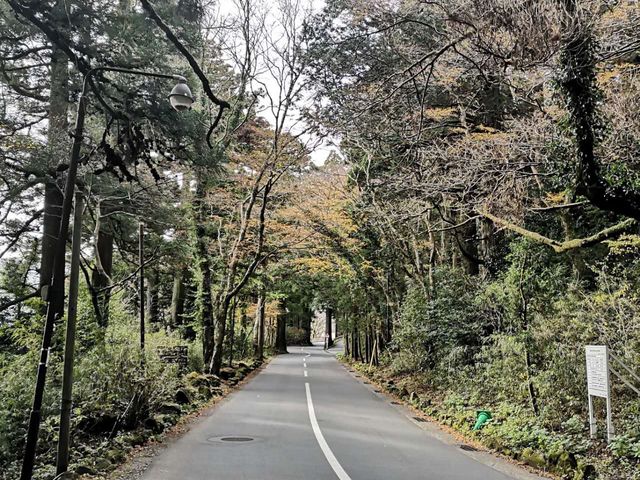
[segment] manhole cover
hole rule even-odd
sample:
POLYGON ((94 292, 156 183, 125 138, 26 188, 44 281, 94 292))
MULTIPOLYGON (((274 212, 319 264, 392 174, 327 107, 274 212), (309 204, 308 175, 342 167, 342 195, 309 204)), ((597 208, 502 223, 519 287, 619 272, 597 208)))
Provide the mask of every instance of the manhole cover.
POLYGON ((426 420, 425 419, 420 417, 414 416, 413 419, 418 422, 426 422, 426 420))
POLYGON ((227 442, 248 442, 253 441, 253 438, 249 437, 224 437, 220 438, 220 441, 227 442))
POLYGON ((212 437, 208 438, 207 441, 213 443, 235 443, 235 444, 252 442, 258 440, 258 439, 254 437, 242 436, 226 435, 228 436, 224 436, 212 437))
POLYGON ((459 445, 459 448, 466 451, 476 451, 478 450, 474 447, 469 445, 461 444, 463 445, 459 445))

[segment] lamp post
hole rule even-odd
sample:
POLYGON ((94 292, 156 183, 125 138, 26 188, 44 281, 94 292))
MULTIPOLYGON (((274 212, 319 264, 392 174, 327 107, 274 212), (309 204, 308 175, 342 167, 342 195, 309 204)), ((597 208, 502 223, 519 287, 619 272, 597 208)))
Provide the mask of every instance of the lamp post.
POLYGON ((41 421, 41 410, 44 393, 48 359, 55 323, 61 319, 64 313, 64 293, 66 244, 68 233, 81 146, 85 120, 88 85, 92 76, 101 71, 111 71, 127 74, 176 80, 178 84, 173 89, 169 97, 172 107, 178 111, 186 110, 190 108, 194 100, 183 76, 141 71, 114 67, 97 67, 90 70, 84 75, 80 99, 79 99, 70 158, 64 191, 59 232, 54 253, 52 282, 46 292, 47 309, 39 362, 37 372, 32 408, 30 414, 20 480, 31 480, 33 472, 39 429, 41 421))

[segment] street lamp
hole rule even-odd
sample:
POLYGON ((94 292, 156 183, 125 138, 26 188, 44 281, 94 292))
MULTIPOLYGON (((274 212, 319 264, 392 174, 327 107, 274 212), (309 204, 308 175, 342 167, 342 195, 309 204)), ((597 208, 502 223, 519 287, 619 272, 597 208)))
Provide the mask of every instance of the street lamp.
MULTIPOLYGON (((59 232, 54 253, 53 270, 51 284, 46 292, 47 309, 32 408, 30 414, 20 480, 31 480, 33 471, 41 417, 41 410, 45 386, 48 359, 55 322, 61 319, 64 313, 64 291, 66 242, 69 231, 69 224, 83 134, 89 81, 94 74, 101 71, 110 71, 133 75, 170 79, 179 81, 170 94, 170 101, 174 109, 181 111, 189 109, 194 101, 185 78, 179 75, 173 75, 114 67, 101 66, 90 69, 84 76, 77 112, 70 159, 64 191, 59 232)), ((68 425, 61 425, 60 437, 68 443, 69 431, 68 425)), ((68 453, 66 458, 61 459, 65 471, 68 458, 68 453)))
POLYGON ((184 77, 176 76, 178 81, 172 90, 169 96, 169 99, 172 106, 178 112, 190 109, 194 101, 194 99, 184 77))

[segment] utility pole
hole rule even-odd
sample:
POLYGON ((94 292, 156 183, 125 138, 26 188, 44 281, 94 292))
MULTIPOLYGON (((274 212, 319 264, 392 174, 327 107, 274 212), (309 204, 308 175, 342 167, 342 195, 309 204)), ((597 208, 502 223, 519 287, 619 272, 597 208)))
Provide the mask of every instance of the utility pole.
POLYGON ((67 176, 64 192, 59 234, 57 239, 53 267, 53 274, 50 287, 47 291, 47 309, 33 398, 26 438, 20 480, 31 480, 34 466, 39 431, 41 419, 41 411, 45 388, 48 361, 55 324, 60 321, 64 313, 64 302, 66 246, 79 159, 86 107, 87 74, 83 83, 83 90, 79 101, 70 162, 66 172, 67 176))
POLYGON ((233 305, 231 311, 230 331, 229 340, 229 361, 228 366, 231 367, 232 365, 234 352, 235 330, 235 320, 237 303, 237 299, 235 296, 233 300, 233 305))
MULTIPOLYGON (((65 269, 67 239, 81 149, 85 122, 87 97, 91 77, 100 71, 109 71, 127 74, 177 80, 179 82, 172 91, 169 97, 172 106, 178 111, 189 109, 194 100, 183 76, 149 72, 114 67, 101 66, 90 69, 84 76, 77 111, 70 158, 66 174, 59 231, 53 258, 53 272, 50 285, 46 290, 47 307, 34 389, 34 393, 27 430, 21 470, 20 480, 32 480, 41 419, 42 405, 46 383, 47 367, 55 324, 60 321, 64 313, 65 269)), ((23 14, 24 7, 16 6, 17 12, 23 14)), ((228 104, 224 102, 222 108, 228 108, 228 104)), ((215 124, 210 128, 210 132, 215 128, 215 124)))
POLYGON ((144 285, 144 226, 143 222, 139 222, 139 296, 139 306, 140 328, 140 348, 143 356, 144 356, 145 344, 145 308, 144 285))
POLYGON ((255 359, 262 363, 264 356, 265 324, 266 290, 264 286, 261 286, 259 292, 257 309, 256 313, 257 317, 256 326, 256 343, 254 353, 255 359))
POLYGON ((71 263, 69 285, 69 297, 64 355, 63 379, 57 459, 57 467, 56 472, 58 476, 67 471, 69 460, 70 428, 70 420, 72 405, 72 398, 73 376, 77 310, 81 240, 82 228, 83 198, 81 191, 76 191, 75 197, 71 263))

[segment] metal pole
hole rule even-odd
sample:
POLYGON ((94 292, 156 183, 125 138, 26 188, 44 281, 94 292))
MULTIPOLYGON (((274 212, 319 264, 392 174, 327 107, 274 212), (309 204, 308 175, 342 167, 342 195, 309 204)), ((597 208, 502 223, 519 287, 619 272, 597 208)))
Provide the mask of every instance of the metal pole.
POLYGON ((593 401, 593 397, 589 394, 588 395, 588 402, 589 418, 589 422, 590 438, 595 438, 597 431, 597 424, 594 415, 593 401))
POLYGON ((265 327, 266 288, 262 287, 261 288, 259 296, 258 317, 258 343, 256 352, 256 356, 258 361, 262 362, 264 358, 265 327))
POLYGON ((145 338, 145 320, 144 275, 144 225, 141 221, 139 224, 139 305, 140 327, 140 346, 144 362, 145 338))
POLYGON ((70 161, 65 184, 60 226, 55 252, 51 285, 47 298, 48 303, 39 362, 32 406, 30 414, 20 480, 31 480, 35 461, 35 456, 41 418, 41 410, 44 393, 49 353, 55 322, 61 319, 64 312, 64 293, 66 244, 69 228, 69 224, 80 153, 81 141, 83 132, 86 107, 87 76, 86 75, 78 106, 70 161))
POLYGON ((60 418, 60 426, 57 459, 57 475, 67 471, 69 460, 70 426, 70 420, 72 404, 72 395, 75 341, 79 275, 80 254, 82 227, 83 197, 81 192, 77 191, 75 197, 73 235, 69 287, 69 296, 66 333, 64 356, 62 399, 60 418))
POLYGON ((97 67, 90 70, 84 75, 81 94, 79 99, 70 158, 65 185, 61 214, 60 228, 54 253, 53 272, 50 287, 47 294, 47 307, 42 342, 32 405, 29 418, 20 480, 31 480, 35 462, 35 457, 41 420, 41 410, 46 381, 48 359, 55 323, 62 318, 64 311, 64 295, 66 244, 69 231, 69 225, 83 133, 86 110, 87 92, 90 76, 99 71, 112 71, 129 74, 171 79, 186 81, 183 76, 140 71, 113 67, 97 67))
POLYGON ((607 416, 606 420, 607 428, 607 442, 609 443, 613 440, 615 431, 614 430, 613 422, 612 417, 612 412, 611 393, 610 382, 609 351, 608 347, 605 347, 606 349, 605 359, 606 363, 606 385, 607 391, 606 404, 607 416))
POLYGON ((231 367, 233 362, 235 334, 235 319, 237 303, 237 299, 238 298, 234 297, 233 304, 231 311, 230 331, 229 340, 230 347, 229 348, 229 361, 228 366, 231 367))

